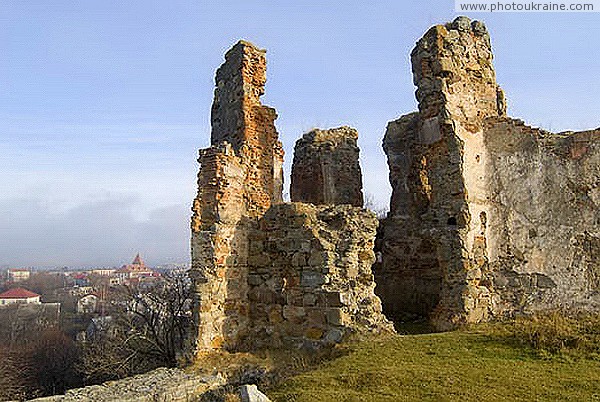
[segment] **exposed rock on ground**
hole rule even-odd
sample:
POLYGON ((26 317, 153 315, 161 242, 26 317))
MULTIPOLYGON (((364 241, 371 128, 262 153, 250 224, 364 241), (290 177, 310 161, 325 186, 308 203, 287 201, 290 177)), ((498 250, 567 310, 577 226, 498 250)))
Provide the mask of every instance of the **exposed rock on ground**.
POLYGON ((33 399, 37 402, 112 402, 116 401, 123 402, 188 402, 197 401, 201 395, 212 389, 224 385, 225 379, 219 376, 204 376, 187 373, 179 369, 172 369, 160 368, 147 373, 116 381, 111 381, 103 384, 70 390, 64 395, 33 399))
POLYGON ((268 397, 258 390, 257 385, 245 385, 240 388, 240 396, 241 402, 272 402, 268 397))

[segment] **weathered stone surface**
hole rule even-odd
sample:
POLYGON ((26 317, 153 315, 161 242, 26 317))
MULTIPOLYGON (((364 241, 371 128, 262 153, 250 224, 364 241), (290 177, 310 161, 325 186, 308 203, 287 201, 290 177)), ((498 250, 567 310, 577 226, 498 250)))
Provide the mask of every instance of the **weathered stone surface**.
POLYGON ((196 291, 194 352, 221 348, 233 350, 288 344, 320 345, 340 341, 349 331, 364 330, 371 331, 394 330, 381 313, 381 304, 373 289, 375 285, 371 269, 374 258, 373 247, 377 221, 373 215, 351 205, 363 205, 356 130, 346 127, 324 131, 316 130, 304 136, 297 147, 298 157, 295 169, 319 169, 323 174, 319 190, 324 198, 310 200, 320 204, 346 204, 334 207, 295 203, 281 204, 282 151, 273 122, 275 111, 260 104, 259 97, 264 92, 265 74, 265 52, 246 42, 239 42, 227 54, 225 63, 218 69, 212 115, 211 147, 200 152, 200 171, 198 177, 198 195, 194 201, 192 223, 192 277, 196 291))
POLYGON ((215 82, 216 84, 211 114, 211 145, 218 145, 227 142, 231 144, 234 150, 243 161, 246 168, 246 192, 248 212, 260 215, 273 203, 282 202, 283 176, 282 168, 283 160, 283 150, 274 123, 277 115, 274 109, 261 104, 260 98, 263 94, 266 81, 266 51, 246 41, 240 41, 225 54, 225 62, 217 71, 215 82))
POLYGON ((203 350, 234 347, 247 328, 247 273, 248 233, 256 222, 272 204, 282 201, 282 175, 283 153, 274 124, 276 114, 274 110, 261 104, 259 98, 263 94, 266 80, 266 63, 264 51, 247 42, 240 41, 225 55, 225 62, 217 71, 215 94, 211 118, 212 126, 211 147, 201 151, 199 161, 201 166, 198 178, 198 194, 193 204, 192 231, 192 265, 191 274, 196 291, 196 301, 195 316, 197 335, 193 337, 190 349, 203 350))
POLYGON ((384 140, 393 191, 389 214, 381 234, 382 261, 375 270, 385 312, 391 316, 429 315, 438 327, 444 330, 460 323, 482 321, 494 316, 530 309, 564 306, 590 306, 598 304, 598 292, 593 290, 598 261, 596 248, 599 230, 597 196, 600 179, 598 159, 599 131, 555 135, 527 127, 517 121, 505 118, 506 104, 504 93, 496 83, 489 37, 484 24, 461 17, 451 23, 432 27, 417 44, 411 55, 419 111, 389 123, 384 140))
POLYGON ((349 204, 359 207, 363 206, 362 178, 359 160, 359 149, 357 145, 358 133, 355 129, 346 126, 327 130, 315 129, 305 134, 296 142, 292 170, 290 194, 292 202, 303 202, 317 204, 349 204))
POLYGON ((498 95, 501 91, 496 83, 489 36, 483 24, 471 24, 467 18, 459 18, 452 23, 431 28, 417 44, 411 55, 419 112, 405 116, 389 124, 384 141, 384 149, 387 155, 393 192, 389 216, 383 232, 383 262, 378 272, 378 282, 383 283, 380 291, 388 314, 396 315, 404 313, 431 314, 439 318, 440 326, 483 318, 490 308, 479 276, 470 272, 481 268, 470 262, 473 245, 467 240, 473 236, 469 229, 470 214, 468 197, 476 195, 464 175, 465 163, 463 155, 476 153, 481 145, 481 125, 486 117, 504 114, 504 105, 499 105, 498 95), (468 311, 465 306, 465 297, 476 300, 468 311))
POLYGON ((66 394, 34 399, 31 401, 42 402, 112 402, 116 401, 125 402, 188 402, 197 401, 202 394, 225 384, 224 378, 220 376, 204 376, 187 373, 179 369, 172 369, 160 368, 150 372, 121 380, 108 382, 104 384, 69 390, 66 394))
POLYGON ((241 402, 269 402, 271 401, 266 395, 259 391, 256 385, 252 384, 253 385, 245 385, 241 386, 239 391, 241 402))
POLYGON ((554 134, 526 126, 520 121, 507 118, 486 119, 484 130, 484 150, 480 158, 486 162, 484 178, 486 185, 484 206, 485 222, 479 223, 485 231, 489 268, 484 271, 490 284, 493 311, 497 314, 518 309, 542 309, 551 307, 600 309, 600 294, 596 275, 600 270, 600 130, 572 133, 554 134))
POLYGON ((330 206, 319 206, 301 203, 287 203, 273 206, 260 221, 254 241, 268 241, 268 249, 254 252, 266 259, 253 258, 253 252, 249 257, 249 272, 253 278, 262 278, 262 282, 254 281, 249 286, 251 324, 246 346, 251 349, 272 346, 305 345, 315 345, 339 342, 345 334, 354 331, 393 331, 391 324, 381 313, 381 302, 374 292, 375 284, 371 268, 374 261, 373 244, 378 223, 373 213, 350 205, 330 206), (299 253, 305 256, 298 259, 299 253))

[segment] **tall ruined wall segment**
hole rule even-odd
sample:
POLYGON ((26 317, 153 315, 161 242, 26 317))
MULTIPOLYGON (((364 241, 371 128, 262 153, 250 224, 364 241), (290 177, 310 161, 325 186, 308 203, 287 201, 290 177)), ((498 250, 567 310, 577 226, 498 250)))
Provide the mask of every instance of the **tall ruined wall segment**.
POLYGON ((600 309, 600 155, 600 130, 554 134, 526 126, 522 121, 506 118, 492 118, 485 122, 484 132, 485 154, 488 161, 485 172, 488 188, 485 206, 487 213, 485 228, 489 256, 488 281, 491 285, 493 311, 498 314, 522 309, 537 310, 555 307, 593 309, 600 309))
MULTIPOLYGON (((298 154, 305 170, 321 169, 326 175, 318 190, 331 196, 324 203, 349 205, 319 206, 297 203, 281 203, 283 153, 274 124, 276 112, 260 103, 266 78, 265 52, 242 40, 225 55, 225 63, 217 70, 215 95, 212 111, 211 147, 200 151, 197 196, 193 204, 192 231, 192 267, 190 271, 195 291, 194 328, 190 350, 193 354, 216 349, 243 350, 274 346, 317 346, 339 342, 347 333, 355 331, 394 331, 381 312, 381 302, 374 292, 375 285, 371 269, 377 220, 371 213, 352 205, 362 205, 362 189, 355 130, 345 127, 313 133, 305 151, 298 154)), ((316 198, 309 201, 321 204, 316 198)))
POLYGON ((271 205, 282 200, 282 175, 283 153, 274 124, 276 114, 273 109, 262 105, 259 98, 263 94, 266 80, 266 66, 265 51, 258 48, 248 42, 240 41, 226 54, 225 63, 217 70, 215 94, 211 116, 212 127, 211 138, 211 147, 200 151, 200 171, 198 177, 198 194, 193 204, 192 231, 192 263, 191 274, 196 291, 195 326, 194 344, 198 351, 219 348, 234 348, 245 335, 248 324, 247 277, 248 234, 271 205))
POLYGON ((246 41, 240 41, 225 54, 225 62, 217 71, 215 81, 216 85, 211 113, 211 146, 226 142, 230 143, 238 156, 242 158, 247 166, 247 180, 249 213, 260 215, 273 203, 282 202, 283 171, 283 150, 274 123, 277 115, 274 109, 261 104, 260 98, 264 93, 266 78, 266 51, 246 41))
POLYGON ((596 131, 569 135, 544 134, 507 118, 505 95, 496 82, 489 36, 483 23, 460 16, 451 23, 432 27, 417 44, 411 55, 419 111, 389 123, 384 140, 393 191, 389 215, 383 228, 382 245, 383 260, 376 273, 385 312, 391 316, 426 315, 441 329, 517 311, 563 305, 591 305, 596 299, 584 277, 592 278, 595 262, 594 251, 581 252, 582 247, 593 250, 596 243, 598 227, 592 218, 597 212, 597 205, 593 200, 598 184, 596 131), (523 226, 531 227, 535 240, 523 245, 523 226), (576 163, 565 156, 571 152, 581 153, 585 151, 576 163), (532 209, 548 213, 545 224, 532 209), (537 216, 535 221, 521 215, 522 210, 531 211, 524 216, 537 216), (584 207, 578 205, 579 196, 588 200, 584 207), (549 188, 561 189, 560 194, 549 192, 549 188), (577 151, 566 151, 568 142, 577 151), (565 209, 557 207, 557 202, 569 207, 565 209), (575 210, 583 215, 575 219, 575 210), (585 195, 573 196, 576 191, 585 195))
POLYGON ((412 67, 419 112, 405 116, 389 124, 384 140, 384 149, 387 155, 393 192, 389 217, 383 232, 383 262, 378 273, 386 313, 395 316, 405 314, 433 315, 442 325, 482 319, 488 312, 488 289, 481 282, 480 265, 471 262, 479 246, 473 243, 470 208, 468 196, 477 199, 479 182, 471 183, 462 173, 467 162, 465 155, 475 154, 481 140, 481 124, 486 117, 503 115, 505 111, 502 91, 496 83, 489 35, 484 25, 460 16, 450 24, 434 26, 418 42, 411 54, 412 67))
POLYGON ((359 207, 363 206, 362 177, 359 161, 359 149, 357 145, 358 133, 355 129, 347 126, 325 130, 314 129, 305 134, 296 142, 292 169, 290 195, 293 202, 301 202, 332 205, 347 204, 359 207))

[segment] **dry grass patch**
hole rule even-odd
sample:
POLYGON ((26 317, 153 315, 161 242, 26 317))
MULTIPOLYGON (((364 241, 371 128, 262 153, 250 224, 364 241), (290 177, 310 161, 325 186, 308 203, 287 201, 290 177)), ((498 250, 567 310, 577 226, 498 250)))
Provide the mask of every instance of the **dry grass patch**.
POLYGON ((558 316, 521 318, 509 323, 479 325, 456 332, 415 335, 400 335, 372 339, 350 345, 348 353, 334 360, 320 364, 317 368, 292 377, 267 390, 267 394, 275 401, 508 401, 545 401, 568 400, 587 401, 600 400, 600 361, 597 357, 598 339, 597 317, 567 316, 558 316))

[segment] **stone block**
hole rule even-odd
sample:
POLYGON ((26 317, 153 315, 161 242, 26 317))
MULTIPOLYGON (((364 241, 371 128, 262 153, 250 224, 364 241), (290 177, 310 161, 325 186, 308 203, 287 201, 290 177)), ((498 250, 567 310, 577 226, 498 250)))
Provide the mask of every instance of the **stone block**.
POLYGON ((244 385, 240 387, 239 393, 241 402, 272 402, 266 395, 259 391, 256 385, 252 384, 253 385, 244 385))
POLYGON ((291 320, 301 318, 305 316, 306 314, 304 307, 292 306, 287 305, 283 307, 283 317, 286 319, 291 320))
POLYGON ((325 341, 329 343, 338 343, 342 341, 344 335, 343 331, 337 328, 333 328, 328 331, 327 332, 325 336, 325 341))
POLYGON ((306 265, 306 254, 303 252, 297 252, 295 253, 294 253, 291 260, 292 266, 297 267, 302 267, 306 265))
POLYGON ((324 333, 323 329, 316 327, 310 327, 305 331, 304 336, 309 339, 314 340, 319 340, 323 337, 324 333))
POLYGON ((315 250, 311 251, 310 256, 308 261, 308 265, 312 267, 320 267, 324 265, 325 263, 325 256, 323 252, 318 250, 315 250))
POLYGON ((322 273, 313 271, 302 271, 301 276, 301 286, 311 288, 317 288, 326 283, 326 277, 322 273))
POLYGON ((343 311, 341 308, 329 308, 326 313, 327 321, 330 325, 338 326, 342 326, 347 323, 347 316, 343 311))
POLYGON ((317 297, 315 294, 311 293, 307 293, 303 295, 303 305, 306 306, 313 306, 315 305, 317 301, 317 297))
POLYGON ((319 305, 326 307, 342 307, 344 304, 342 294, 339 292, 328 292, 324 293, 319 293, 319 305))

